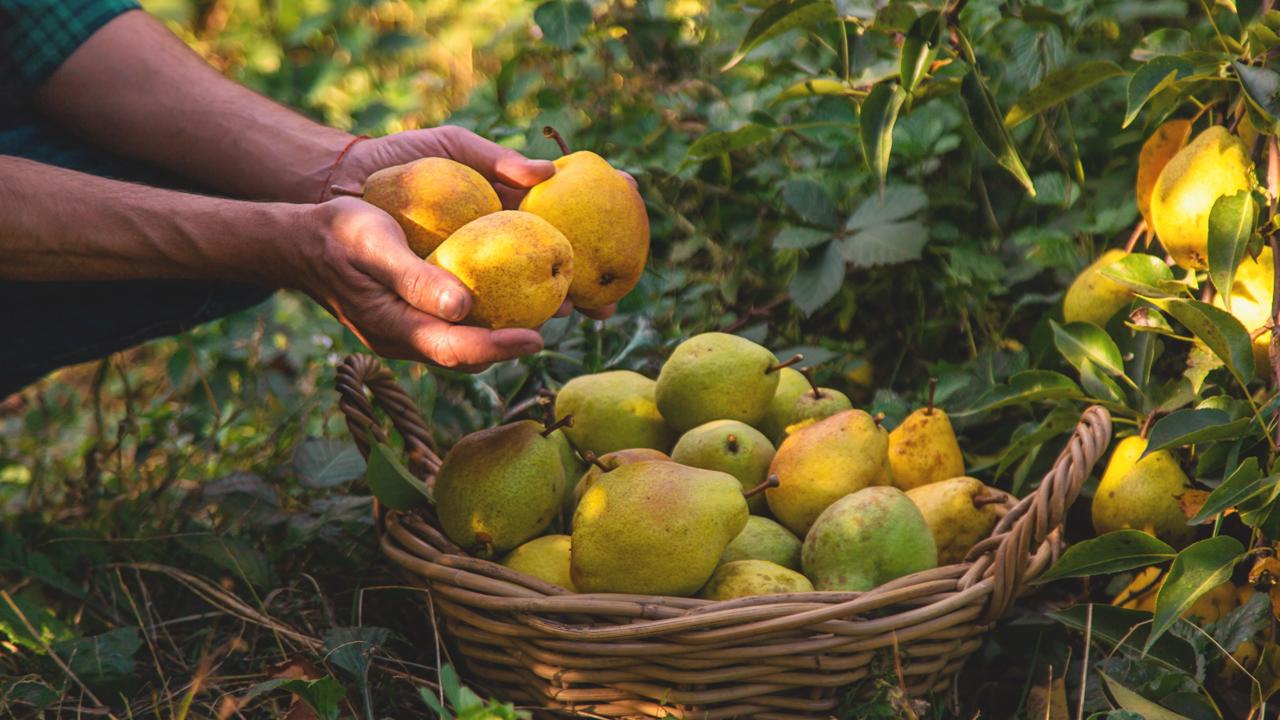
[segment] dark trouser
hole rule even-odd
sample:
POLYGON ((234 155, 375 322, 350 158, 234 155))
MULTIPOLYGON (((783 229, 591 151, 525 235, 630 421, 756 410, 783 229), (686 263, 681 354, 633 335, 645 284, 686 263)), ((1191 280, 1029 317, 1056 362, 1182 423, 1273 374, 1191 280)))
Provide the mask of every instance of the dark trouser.
MULTIPOLYGON (((273 293, 267 288, 226 283, 157 280, 102 282, 19 282, 0 279, 0 400, 59 367, 95 359, 149 340, 186 331, 191 327, 259 304, 273 293)), ((103 153, 35 120, 0 129, 0 155, 16 156, 95 174, 161 186, 182 188, 183 183, 155 171, 103 153)))

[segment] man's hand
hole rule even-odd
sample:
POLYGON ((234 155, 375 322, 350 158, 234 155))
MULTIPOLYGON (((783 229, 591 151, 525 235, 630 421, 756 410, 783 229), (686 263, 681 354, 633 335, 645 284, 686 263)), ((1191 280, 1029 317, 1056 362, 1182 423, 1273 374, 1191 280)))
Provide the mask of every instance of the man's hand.
POLYGON ((423 261, 409 249, 402 230, 389 215, 360 200, 339 197, 314 207, 309 213, 314 225, 307 234, 318 239, 318 245, 298 245, 291 266, 302 271, 291 283, 301 287, 377 353, 389 357, 431 362, 435 365, 475 372, 494 363, 541 350, 543 341, 537 331, 522 329, 491 330, 455 324, 466 316, 471 306, 471 296, 466 287, 449 272, 423 261))

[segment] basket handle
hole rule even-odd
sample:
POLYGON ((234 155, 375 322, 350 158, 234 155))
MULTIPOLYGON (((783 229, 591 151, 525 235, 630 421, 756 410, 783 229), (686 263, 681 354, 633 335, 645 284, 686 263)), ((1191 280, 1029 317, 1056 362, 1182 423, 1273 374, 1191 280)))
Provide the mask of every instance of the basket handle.
POLYGON ((404 441, 409 458, 409 470, 423 481, 435 474, 440 464, 430 432, 416 404, 396 381, 390 372, 376 357, 366 354, 352 354, 345 358, 337 371, 336 386, 340 396, 339 406, 345 416, 348 428, 360 452, 367 459, 373 442, 384 443, 388 441, 386 432, 374 414, 374 406, 383 409, 404 441))
POLYGON ((989 623, 1004 614, 1033 578, 1043 570, 1043 563, 1033 570, 1033 554, 1062 524, 1071 505, 1077 497, 1096 464, 1107 450, 1112 436, 1111 415, 1103 407, 1095 405, 1085 410, 1067 445, 1062 451, 1036 491, 1025 497, 1000 520, 989 537, 971 551, 970 558, 983 553, 990 561, 984 564, 980 559, 975 569, 994 579, 993 588, 983 620, 989 623))

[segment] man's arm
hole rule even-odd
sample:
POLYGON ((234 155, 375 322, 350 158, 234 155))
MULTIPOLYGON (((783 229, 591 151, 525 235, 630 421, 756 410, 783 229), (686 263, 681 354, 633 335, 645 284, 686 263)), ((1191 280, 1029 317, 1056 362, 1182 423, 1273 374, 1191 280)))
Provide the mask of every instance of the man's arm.
POLYGON ((370 205, 347 197, 316 205, 251 202, 208 197, 124 183, 0 155, 0 279, 64 281, 153 278, 226 280, 302 289, 327 308, 375 351, 392 357, 425 360, 452 367, 472 368, 540 350, 543 342, 536 331, 516 329, 494 331, 452 324, 466 316, 472 298, 456 277, 414 256, 394 219, 370 205))

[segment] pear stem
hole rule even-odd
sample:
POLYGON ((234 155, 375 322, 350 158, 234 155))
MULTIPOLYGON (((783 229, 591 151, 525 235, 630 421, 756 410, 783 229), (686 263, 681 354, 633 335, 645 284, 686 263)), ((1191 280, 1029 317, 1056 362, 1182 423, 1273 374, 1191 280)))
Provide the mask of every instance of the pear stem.
POLYGON ((780 482, 777 475, 769 475, 767 479, 758 485, 743 493, 743 498, 748 499, 770 488, 774 488, 779 486, 780 482))
POLYGON ((873 421, 877 426, 881 425, 886 417, 886 414, 882 411, 872 416, 873 421))
POLYGON ((802 361, 804 358, 803 354, 797 353, 787 360, 779 363, 772 364, 766 369, 765 374, 776 372, 802 361))
POLYGON ((364 194, 362 190, 340 185, 330 185, 330 193, 336 196, 346 196, 362 198, 364 194))
POLYGON ((552 139, 557 143, 563 155, 567 155, 571 153, 570 149, 559 132, 554 127, 547 125, 542 128, 542 134, 547 138, 552 139))
POLYGON ((938 378, 934 377, 930 379, 925 415, 932 415, 935 407, 935 396, 937 387, 939 382, 938 378))
POLYGON ((822 399, 822 394, 813 377, 814 368, 810 367, 799 369, 799 372, 804 375, 810 386, 815 399, 822 399))
POLYGON ((564 427, 572 426, 573 422, 573 415, 570 414, 560 419, 545 425, 545 429, 540 434, 545 438, 557 430, 564 427))
POLYGON ((609 472, 610 468, 605 465, 593 451, 588 451, 582 455, 582 456, 588 463, 598 468, 603 472, 609 472))
POLYGON ((1003 504, 1006 500, 1006 496, 995 494, 980 494, 972 497, 972 503, 975 508, 982 508, 990 505, 1003 504))
POLYGON ((1158 418, 1160 416, 1165 414, 1159 411, 1152 411, 1144 420, 1139 431, 1139 437, 1145 439, 1147 438, 1151 427, 1158 418))

